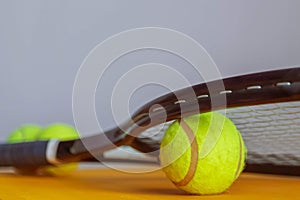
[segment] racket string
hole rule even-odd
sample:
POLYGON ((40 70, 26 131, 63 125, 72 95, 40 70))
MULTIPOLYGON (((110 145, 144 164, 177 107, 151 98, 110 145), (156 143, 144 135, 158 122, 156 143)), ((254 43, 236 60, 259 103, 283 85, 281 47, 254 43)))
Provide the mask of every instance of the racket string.
POLYGON ((265 163, 263 164, 286 165, 293 165, 300 166, 300 101, 296 101, 294 102, 280 103, 246 107, 227 110, 227 115, 235 124, 243 136, 248 150, 247 162, 258 164, 265 163))

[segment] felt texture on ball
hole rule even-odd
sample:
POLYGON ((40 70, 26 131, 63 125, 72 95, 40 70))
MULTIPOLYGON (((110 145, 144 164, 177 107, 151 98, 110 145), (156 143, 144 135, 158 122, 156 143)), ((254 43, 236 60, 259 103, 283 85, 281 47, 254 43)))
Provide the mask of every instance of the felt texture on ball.
MULTIPOLYGON (((62 141, 69 140, 78 139, 79 135, 75 128, 69 125, 60 123, 55 123, 57 124, 53 124, 46 127, 40 132, 38 140, 42 140, 57 139, 62 141)), ((63 164, 55 166, 51 166, 43 167, 40 171, 42 174, 49 175, 61 176, 66 175, 74 171, 78 168, 78 163, 69 163, 67 164, 63 164)))
POLYGON ((231 185, 238 177, 244 168, 247 150, 245 146, 241 135, 231 120, 216 111, 207 113, 194 115, 183 119, 174 121, 167 129, 161 143, 160 158, 161 164, 166 175, 177 187, 186 192, 192 194, 199 194, 204 195, 221 193, 228 189, 231 185))
POLYGON ((33 124, 27 124, 29 125, 24 125, 19 127, 9 134, 8 138, 7 139, 7 143, 13 143, 28 142, 37 140, 38 136, 39 138, 39 133, 40 133, 42 129, 40 126, 33 124))

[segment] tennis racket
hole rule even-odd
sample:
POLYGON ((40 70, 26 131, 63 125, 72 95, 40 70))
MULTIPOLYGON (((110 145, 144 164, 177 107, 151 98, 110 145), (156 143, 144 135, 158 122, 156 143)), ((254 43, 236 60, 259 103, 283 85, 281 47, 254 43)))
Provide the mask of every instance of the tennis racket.
MULTIPOLYGON (((76 140, 64 141, 52 140, 0 145, 0 167, 16 167, 20 169, 34 169, 44 166, 61 164, 70 162, 95 161, 94 155, 99 155, 100 160, 115 160, 105 158, 105 152, 120 146, 130 146, 143 153, 157 152, 152 155, 155 159, 160 146, 160 140, 163 134, 163 128, 157 128, 163 123, 169 123, 177 119, 194 114, 213 111, 226 112, 227 117, 231 118, 242 134, 248 148, 247 163, 245 171, 265 173, 293 175, 300 176, 300 67, 285 69, 242 75, 195 85, 162 96, 144 105, 121 127, 117 127, 113 129, 87 137, 76 140), (220 90, 219 84, 224 85, 224 89, 220 90)), ((128 161, 121 158, 115 161, 128 161)))

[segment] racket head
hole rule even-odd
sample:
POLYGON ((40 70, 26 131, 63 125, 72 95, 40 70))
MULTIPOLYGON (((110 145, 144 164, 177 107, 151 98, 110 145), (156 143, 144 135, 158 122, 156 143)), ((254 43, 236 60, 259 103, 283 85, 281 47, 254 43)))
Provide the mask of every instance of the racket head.
MULTIPOLYGON (((107 150, 124 145, 131 145, 140 151, 151 154, 155 150, 159 149, 159 143, 151 138, 141 139, 137 136, 147 129, 156 125, 198 113, 201 113, 229 108, 233 108, 274 103, 300 101, 300 67, 285 69, 238 76, 196 85, 191 87, 182 89, 162 96, 148 103, 140 108, 124 126, 115 128, 104 133, 99 133, 87 138, 82 138, 79 140, 63 141, 58 144, 57 148, 51 151, 55 151, 56 159, 61 162, 67 162, 85 160, 94 156, 100 155, 107 150), (157 109, 155 105, 159 105, 162 109, 157 109), (220 91, 220 85, 225 87, 220 91), (193 95, 189 94, 192 89, 193 95)), ((3 156, 4 154, 0 153, 0 166, 6 165, 5 159, 9 159, 10 156, 3 156)), ((18 145, 4 146, 0 145, 6 152, 11 152, 10 147, 14 148, 18 145)), ((21 165, 19 161, 8 162, 12 165, 16 164, 21 165)), ((28 151, 27 157, 34 156, 31 151, 28 151)), ((40 156, 46 153, 42 152, 40 156)))

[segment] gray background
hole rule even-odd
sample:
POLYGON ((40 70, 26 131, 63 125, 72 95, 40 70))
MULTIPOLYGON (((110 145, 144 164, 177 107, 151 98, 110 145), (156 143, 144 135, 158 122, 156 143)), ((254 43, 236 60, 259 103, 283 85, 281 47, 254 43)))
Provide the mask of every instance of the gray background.
MULTIPOLYGON (((170 28, 180 31, 190 36, 203 45, 215 61, 224 77, 231 75, 300 64, 300 0, 236 0, 184 1, 174 0, 162 1, 158 0, 146 1, 137 0, 127 1, 120 0, 116 1, 67 1, 59 0, 45 1, 35 0, 19 1, 13 0, 7 1, 1 0, 0 5, 0 64, 1 68, 0 79, 0 140, 4 140, 8 133, 20 125, 26 123, 37 123, 43 125, 55 122, 63 122, 73 124, 72 109, 72 88, 77 71, 84 58, 93 47, 108 37, 121 31, 139 27, 152 26, 170 28)), ((150 50, 128 55, 114 63, 111 72, 104 81, 107 89, 96 94, 97 103, 96 107, 99 119, 106 129, 114 125, 110 112, 108 95, 111 87, 122 73, 136 65, 151 62, 163 63, 182 71, 193 83, 202 80, 195 76, 189 65, 177 57, 164 53, 150 50)), ((137 93, 131 102, 131 110, 165 91, 161 88, 149 86, 137 93)))

